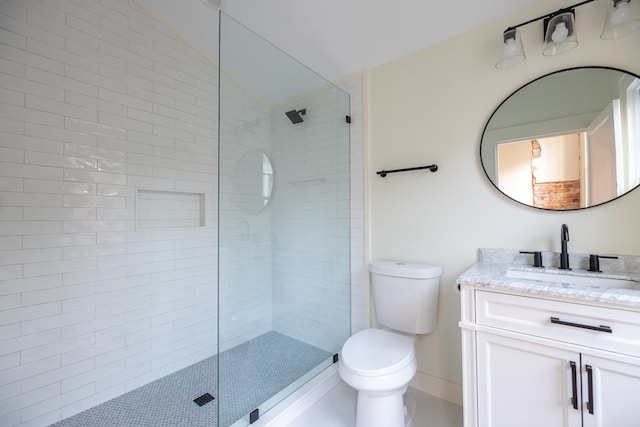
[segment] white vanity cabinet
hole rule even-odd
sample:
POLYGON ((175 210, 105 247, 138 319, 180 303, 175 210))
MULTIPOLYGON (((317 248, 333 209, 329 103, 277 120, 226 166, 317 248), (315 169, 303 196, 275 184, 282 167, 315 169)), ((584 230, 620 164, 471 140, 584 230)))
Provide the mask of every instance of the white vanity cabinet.
POLYGON ((640 311, 570 301, 463 286, 462 295, 463 376, 465 427, 640 427, 640 311))

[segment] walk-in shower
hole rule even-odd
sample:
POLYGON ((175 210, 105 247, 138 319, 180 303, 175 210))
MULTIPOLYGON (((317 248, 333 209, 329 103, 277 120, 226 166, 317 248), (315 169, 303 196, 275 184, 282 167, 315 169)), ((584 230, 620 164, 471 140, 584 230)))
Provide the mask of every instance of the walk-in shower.
POLYGON ((58 1, 0 1, 0 285, 0 426, 168 426, 247 426, 331 364, 350 332, 349 96, 227 16, 196 1, 188 3, 204 10, 181 28, 181 13, 170 13, 179 3, 153 0, 59 2, 58 1), (199 19, 214 43, 191 37, 199 19), (293 126, 287 114, 293 110, 301 120, 293 126))

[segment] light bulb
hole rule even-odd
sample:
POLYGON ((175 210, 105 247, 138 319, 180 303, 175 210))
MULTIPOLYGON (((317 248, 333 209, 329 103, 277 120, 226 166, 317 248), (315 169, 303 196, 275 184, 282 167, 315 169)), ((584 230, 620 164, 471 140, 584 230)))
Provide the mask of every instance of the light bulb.
POLYGON ((564 41, 567 37, 569 33, 569 32, 564 22, 559 22, 556 26, 551 36, 552 41, 556 43, 558 43, 564 41))
POLYGON ((515 39, 508 39, 505 43, 503 49, 503 56, 506 58, 512 57, 516 54, 517 48, 515 41, 515 39))
POLYGON ((613 11, 610 16, 610 21, 615 24, 619 24, 625 22, 628 18, 631 13, 629 3, 624 1, 620 1, 615 7, 613 11))
POLYGON ((502 40, 502 55, 500 60, 496 63, 495 67, 498 69, 505 69, 510 68, 524 61, 526 57, 525 58, 523 47, 518 33, 516 29, 509 29, 503 33, 502 40))

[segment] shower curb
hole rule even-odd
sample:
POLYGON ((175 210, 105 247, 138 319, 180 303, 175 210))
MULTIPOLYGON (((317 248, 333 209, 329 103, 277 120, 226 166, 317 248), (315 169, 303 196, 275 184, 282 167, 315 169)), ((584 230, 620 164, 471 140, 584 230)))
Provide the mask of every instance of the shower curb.
POLYGON ((269 411, 260 417, 258 421, 251 426, 253 427, 286 427, 308 409, 341 381, 340 377, 338 373, 337 364, 333 364, 319 374, 285 399, 269 411))

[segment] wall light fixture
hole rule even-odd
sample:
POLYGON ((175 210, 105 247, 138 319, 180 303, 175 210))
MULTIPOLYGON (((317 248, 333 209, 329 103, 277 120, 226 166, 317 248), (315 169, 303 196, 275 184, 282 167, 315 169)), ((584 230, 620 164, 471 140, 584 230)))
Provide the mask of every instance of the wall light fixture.
MULTIPOLYGON (((512 67, 522 62, 526 59, 522 42, 518 28, 543 19, 543 30, 544 46, 542 54, 546 56, 552 56, 564 53, 576 47, 578 43, 575 14, 575 8, 594 1, 595 0, 587 0, 545 15, 541 16, 508 28, 503 33, 502 41, 503 45, 501 59, 494 65, 499 69, 504 69, 512 67)), ((608 0, 610 2, 601 39, 611 39, 623 36, 636 30, 640 29, 640 0, 608 0)))
POLYGON ((608 8, 603 32, 601 36, 602 39, 610 39, 620 37, 636 30, 640 29, 640 1, 622 0, 612 0, 608 8))

